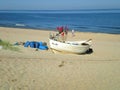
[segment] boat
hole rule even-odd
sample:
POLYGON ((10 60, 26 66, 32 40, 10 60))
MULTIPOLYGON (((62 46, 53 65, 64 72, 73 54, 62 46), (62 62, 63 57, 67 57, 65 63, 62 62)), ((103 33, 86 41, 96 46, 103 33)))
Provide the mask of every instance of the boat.
POLYGON ((92 44, 92 43, 91 39, 87 40, 77 41, 66 41, 62 42, 57 40, 54 38, 49 38, 49 41, 50 47, 54 53, 55 52, 57 51, 60 52, 72 53, 77 54, 83 54, 90 50, 90 48, 92 44))

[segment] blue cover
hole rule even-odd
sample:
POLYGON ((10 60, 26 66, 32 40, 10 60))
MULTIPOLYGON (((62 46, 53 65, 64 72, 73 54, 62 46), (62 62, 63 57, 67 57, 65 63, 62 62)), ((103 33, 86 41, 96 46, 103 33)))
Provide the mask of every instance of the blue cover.
POLYGON ((35 48, 35 42, 31 41, 33 42, 30 42, 30 46, 31 48, 35 48))
POLYGON ((43 42, 39 42, 39 49, 43 50, 47 50, 49 48, 45 45, 43 45, 43 42))
POLYGON ((35 48, 39 48, 40 45, 39 42, 35 42, 35 48))
POLYGON ((30 41, 32 42, 27 41, 24 45, 24 47, 26 47, 30 46, 32 48, 37 48, 43 50, 48 50, 48 47, 47 46, 42 43, 44 42, 40 42, 30 41))
POLYGON ((42 46, 43 46, 43 42, 39 42, 39 45, 42 46))
POLYGON ((24 47, 28 47, 30 44, 30 42, 28 40, 24 45, 24 47))
POLYGON ((39 49, 44 50, 48 50, 48 47, 46 46, 39 46, 39 49))

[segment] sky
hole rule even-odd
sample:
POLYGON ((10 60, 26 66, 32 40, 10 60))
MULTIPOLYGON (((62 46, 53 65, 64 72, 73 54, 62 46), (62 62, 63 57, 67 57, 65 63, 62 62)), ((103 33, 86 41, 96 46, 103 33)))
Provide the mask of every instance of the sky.
POLYGON ((78 9, 120 9, 120 0, 0 0, 0 10, 69 10, 73 9, 71 10, 78 9))

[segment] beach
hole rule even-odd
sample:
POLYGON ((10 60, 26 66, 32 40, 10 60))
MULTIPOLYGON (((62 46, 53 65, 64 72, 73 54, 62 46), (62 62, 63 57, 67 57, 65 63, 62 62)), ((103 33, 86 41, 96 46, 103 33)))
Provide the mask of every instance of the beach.
MULTIPOLYGON (((119 71, 120 65, 120 34, 107 34, 101 33, 79 32, 75 32, 75 36, 73 38, 71 32, 69 32, 68 35, 67 40, 85 40, 92 39, 92 45, 91 47, 93 51, 92 53, 79 55, 71 54, 56 53, 56 54, 51 51, 51 49, 45 50, 38 50, 37 52, 35 48, 26 48, 20 45, 16 46, 21 50, 19 52, 15 51, 5 50, 0 50, 0 90, 118 90, 120 87, 120 69, 119 71)), ((13 44, 17 42, 36 41, 41 41, 46 42, 48 47, 49 47, 49 34, 50 32, 54 33, 57 31, 39 30, 28 29, 10 28, 0 27, 0 39, 8 41, 13 44)))

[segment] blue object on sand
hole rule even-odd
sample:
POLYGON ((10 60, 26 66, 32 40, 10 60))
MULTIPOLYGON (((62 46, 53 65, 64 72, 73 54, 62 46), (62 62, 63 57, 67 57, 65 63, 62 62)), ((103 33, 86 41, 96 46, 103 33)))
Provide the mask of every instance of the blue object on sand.
POLYGON ((43 46, 43 42, 39 42, 39 45, 42 46, 43 46))
POLYGON ((39 42, 31 41, 32 42, 27 41, 24 45, 24 47, 26 47, 30 46, 32 48, 37 48, 43 50, 48 50, 48 48, 43 42, 39 42))
POLYGON ((39 49, 44 50, 48 50, 48 47, 47 46, 42 43, 44 42, 39 42, 39 49))
POLYGON ((39 42, 35 42, 35 48, 39 48, 40 45, 39 42))
POLYGON ((48 50, 48 47, 46 46, 39 46, 39 49, 44 50, 48 50))
POLYGON ((30 42, 28 40, 24 45, 24 47, 28 47, 30 44, 30 42))
POLYGON ((30 47, 33 48, 37 48, 35 46, 35 42, 33 41, 31 42, 30 43, 30 47))

